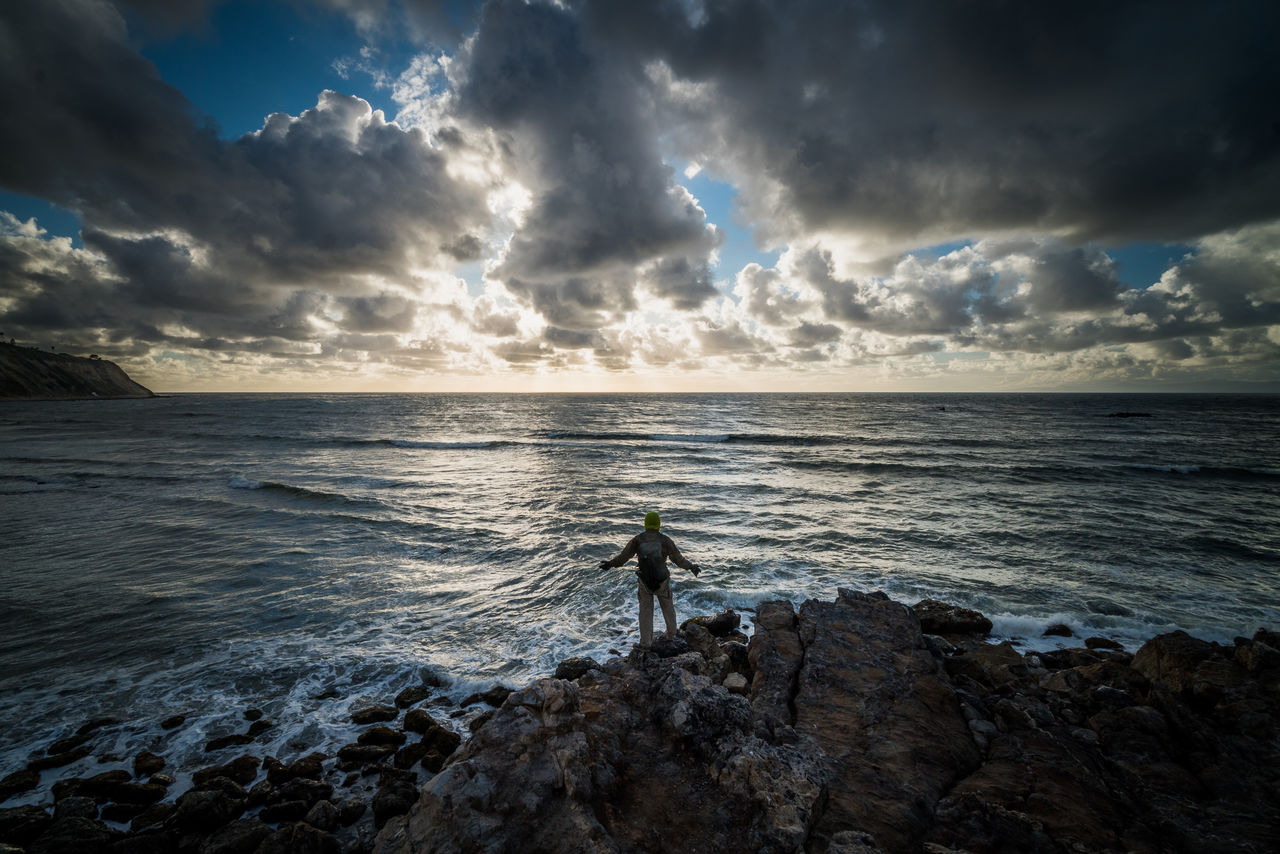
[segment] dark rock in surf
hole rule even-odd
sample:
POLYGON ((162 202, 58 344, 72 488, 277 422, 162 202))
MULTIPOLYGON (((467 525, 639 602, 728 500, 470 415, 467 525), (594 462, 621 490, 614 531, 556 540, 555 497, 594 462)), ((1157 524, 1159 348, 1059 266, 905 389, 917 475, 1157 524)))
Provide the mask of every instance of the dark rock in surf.
POLYGON ((191 790, 179 797, 176 802, 176 809, 171 819, 176 828, 185 833, 208 833, 238 818, 245 809, 245 801, 231 796, 221 790, 191 790))
POLYGON ((245 736, 251 740, 274 727, 274 723, 270 720, 260 719, 252 722, 245 735, 245 736))
POLYGON ((1089 649, 1100 649, 1120 651, 1124 649, 1120 643, 1108 638, 1097 636, 1093 636, 1085 639, 1085 646, 1089 649))
POLYGON ((382 745, 371 745, 349 744, 340 748, 337 755, 340 761, 344 766, 355 767, 379 761, 390 756, 395 752, 393 748, 382 745))
POLYGON ((193 775, 193 782, 197 785, 216 777, 225 777, 243 786, 248 785, 257 777, 258 770, 262 763, 258 758, 250 756, 243 756, 223 765, 210 766, 196 771, 193 775))
POLYGON ((0 809, 0 841, 24 847, 46 831, 53 822, 52 816, 43 808, 32 805, 0 809))
POLYGON ((252 722, 259 720, 264 716, 264 712, 262 710, 255 708, 250 708, 245 711, 243 715, 246 720, 252 722))
POLYGON ((105 716, 90 720, 77 729, 76 736, 86 736, 104 728, 116 726, 124 722, 120 718, 105 716))
POLYGON ((294 800, 285 800, 263 807, 259 813, 259 817, 264 821, 270 824, 276 824, 282 822, 292 822, 302 820, 310 808, 305 800, 296 799, 294 800))
POLYGON ((698 616, 690 619, 681 624, 680 629, 684 630, 691 624, 699 625, 709 631, 712 636, 719 638, 726 637, 738 629, 741 624, 741 616, 730 608, 713 616, 698 616))
POLYGON ((397 708, 406 708, 411 707, 424 700, 430 696, 431 689, 423 684, 419 686, 412 686, 404 689, 397 694, 394 701, 397 708))
POLYGON ((162 824, 169 819, 176 810, 176 805, 172 803, 161 802, 152 805, 134 817, 130 824, 130 829, 133 833, 162 824))
POLYGON ((992 630, 992 622, 978 611, 931 599, 925 599, 910 607, 919 619, 922 633, 945 636, 952 635, 986 635, 992 630))
POLYGON ((304 817, 303 821, 316 828, 329 832, 336 830, 339 824, 340 813, 337 807, 328 800, 319 800, 312 806, 304 817))
POLYGON ((163 730, 170 730, 176 728, 182 725, 186 719, 186 715, 174 715, 162 721, 160 725, 163 730))
POLYGON ((135 756, 133 763, 134 774, 139 777, 148 776, 152 775, 162 770, 167 765, 166 760, 162 757, 150 752, 143 751, 135 756))
POLYGON ((357 739, 358 744, 371 745, 380 745, 396 747, 404 744, 407 738, 404 732, 385 726, 374 726, 360 734, 357 739))
POLYGON ((253 742, 253 737, 245 734, 232 734, 212 739, 206 743, 204 748, 205 752, 213 752, 234 746, 241 746, 253 742))
POLYGON ((22 769, 6 776, 0 780, 0 803, 15 795, 34 789, 39 783, 40 775, 38 771, 29 769, 22 769))
POLYGON ((89 741, 92 737, 92 733, 79 734, 57 740, 50 745, 46 751, 46 755, 55 755, 69 752, 79 747, 89 741))
POLYGON ((82 817, 72 817, 56 821, 37 839, 29 844, 27 848, 28 854, 105 854, 109 846, 123 836, 121 832, 113 829, 102 822, 82 817))
POLYGON ((81 746, 68 751, 37 759, 28 763, 26 767, 29 771, 38 772, 55 768, 63 767, 86 757, 92 752, 88 746, 81 746))
POLYGON ((55 821, 65 818, 79 817, 97 820, 99 811, 96 801, 92 798, 84 796, 71 796, 57 802, 54 808, 53 817, 55 821))
POLYGON ((473 693, 464 698, 458 705, 464 708, 482 702, 494 708, 501 707, 507 696, 511 693, 512 689, 500 685, 496 685, 484 692, 473 693))
POLYGON ((554 677, 560 679, 575 680, 591 670, 600 670, 600 664, 590 657, 572 657, 563 660, 557 666, 554 677))
POLYGON ((254 854, 262 842, 275 832, 263 821, 257 818, 246 818, 233 821, 211 835, 200 845, 199 854, 254 854))
POLYGON ((360 725, 366 725, 374 723, 394 721, 399 716, 399 711, 395 706, 375 705, 362 708, 352 712, 350 717, 353 723, 360 725))
POLYGON ((273 834, 262 841, 255 854, 341 854, 341 845, 333 835, 302 822, 298 822, 278 828, 273 834))
POLYGON ((354 824, 364 815, 368 808, 368 806, 363 799, 353 797, 344 799, 338 806, 339 812, 339 824, 344 827, 354 824))
POLYGON ((1051 625, 1045 629, 1042 635, 1044 637, 1070 637, 1074 636, 1073 631, 1065 624, 1058 623, 1051 625))

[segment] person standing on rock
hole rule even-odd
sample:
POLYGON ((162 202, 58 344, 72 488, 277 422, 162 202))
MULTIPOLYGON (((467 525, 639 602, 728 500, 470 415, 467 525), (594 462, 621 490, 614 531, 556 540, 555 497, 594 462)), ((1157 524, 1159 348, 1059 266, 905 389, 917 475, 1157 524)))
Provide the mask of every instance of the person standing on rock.
POLYGON ((677 628, 676 618, 669 581, 670 574, 666 564, 668 558, 678 566, 691 572, 696 577, 700 572, 699 567, 682 556, 672 539, 660 532, 660 515, 652 510, 644 516, 644 531, 631 539, 618 556, 599 564, 600 570, 621 567, 636 555, 638 564, 637 569, 641 646, 646 648, 652 645, 653 617, 653 598, 657 597, 663 613, 667 638, 674 638, 677 628))

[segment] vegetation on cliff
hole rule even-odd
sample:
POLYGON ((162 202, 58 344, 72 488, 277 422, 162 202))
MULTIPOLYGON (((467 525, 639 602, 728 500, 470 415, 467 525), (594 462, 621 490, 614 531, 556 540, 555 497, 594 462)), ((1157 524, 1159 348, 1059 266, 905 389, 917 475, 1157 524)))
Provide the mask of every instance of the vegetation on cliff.
POLYGON ((0 399, 73 399, 96 398, 137 398, 154 397, 153 392, 134 381, 115 363, 92 356, 84 358, 62 353, 49 352, 0 342, 0 399))

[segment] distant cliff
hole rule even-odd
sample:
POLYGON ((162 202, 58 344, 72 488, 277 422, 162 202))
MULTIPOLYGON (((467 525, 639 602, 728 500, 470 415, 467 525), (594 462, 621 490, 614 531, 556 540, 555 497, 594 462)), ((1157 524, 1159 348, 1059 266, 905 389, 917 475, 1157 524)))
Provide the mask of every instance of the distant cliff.
POLYGON ((144 398, 155 396, 150 390, 135 382, 118 366, 112 362, 95 358, 83 358, 0 343, 0 399, 144 398))

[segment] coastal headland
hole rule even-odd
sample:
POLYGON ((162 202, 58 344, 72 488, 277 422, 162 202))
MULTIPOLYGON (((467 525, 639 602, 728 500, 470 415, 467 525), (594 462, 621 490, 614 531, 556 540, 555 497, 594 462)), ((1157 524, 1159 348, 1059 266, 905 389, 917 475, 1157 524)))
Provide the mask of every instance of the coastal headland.
POLYGON ((163 755, 140 753, 129 770, 58 779, 58 769, 95 752, 95 735, 121 722, 95 721, 0 781, 0 796, 27 802, 0 810, 0 851, 156 853, 374 852, 381 854, 468 852, 801 852, 836 854, 912 852, 1258 852, 1280 850, 1280 635, 1264 629, 1224 646, 1176 632, 1153 637, 1132 654, 1101 636, 1054 651, 1021 653, 1013 644, 985 642, 990 623, 977 612, 930 600, 907 606, 883 595, 840 590, 833 601, 765 602, 758 607, 749 639, 733 611, 687 621, 676 638, 606 660, 568 659, 551 675, 514 690, 499 686, 457 704, 486 710, 463 718, 430 698, 436 685, 409 686, 385 704, 359 710, 362 735, 332 755, 304 751, 289 763, 253 752, 254 738, 272 725, 247 711, 247 730, 209 748, 221 761, 196 771, 167 768, 163 755), (47 787, 53 803, 32 803, 29 794, 47 787))
POLYGON ((115 363, 94 356, 80 357, 0 342, 0 399, 38 400, 45 399, 99 399, 156 397, 153 392, 134 381, 115 363))

